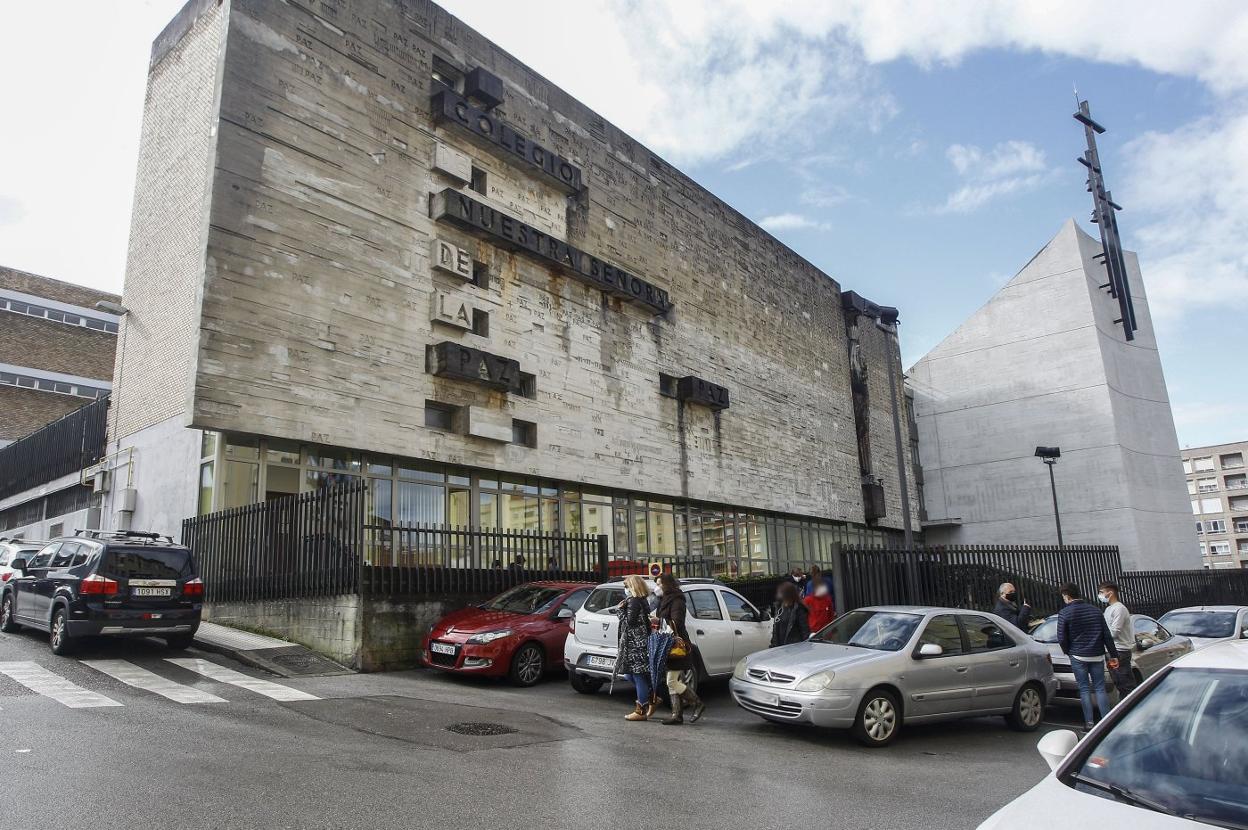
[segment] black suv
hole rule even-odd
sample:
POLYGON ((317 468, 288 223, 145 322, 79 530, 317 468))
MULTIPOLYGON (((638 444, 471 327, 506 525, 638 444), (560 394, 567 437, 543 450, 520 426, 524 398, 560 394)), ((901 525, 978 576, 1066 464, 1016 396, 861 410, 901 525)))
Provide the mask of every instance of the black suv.
POLYGON ((77 639, 86 636, 163 636, 172 648, 189 648, 200 622, 204 588, 190 550, 156 534, 136 531, 112 532, 89 531, 82 535, 52 540, 29 560, 14 558, 8 565, 22 575, 14 575, 0 587, 0 631, 14 632, 24 625, 49 632, 52 651, 59 655, 70 653, 77 639))

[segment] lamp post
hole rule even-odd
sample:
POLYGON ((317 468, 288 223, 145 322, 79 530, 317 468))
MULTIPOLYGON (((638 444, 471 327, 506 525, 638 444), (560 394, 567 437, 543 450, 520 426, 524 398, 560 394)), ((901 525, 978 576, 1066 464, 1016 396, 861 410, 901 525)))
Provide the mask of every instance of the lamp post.
POLYGON ((1051 488, 1058 543, 1058 547, 1063 547, 1063 541, 1058 502, 1056 491, 1054 472, 1054 466, 1061 453, 1059 447, 1049 447, 1037 446, 1035 450, 1035 456, 1040 458, 1048 468, 1051 488))

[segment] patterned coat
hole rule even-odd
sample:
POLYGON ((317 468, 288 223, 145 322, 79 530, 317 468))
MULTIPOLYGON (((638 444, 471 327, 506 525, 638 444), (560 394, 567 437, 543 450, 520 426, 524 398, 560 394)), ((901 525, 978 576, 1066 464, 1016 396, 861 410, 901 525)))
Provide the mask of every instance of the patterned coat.
POLYGON ((647 674, 649 670, 648 644, 650 632, 649 607, 645 598, 628 597, 620 614, 619 631, 619 648, 617 660, 617 673, 622 674, 647 674))

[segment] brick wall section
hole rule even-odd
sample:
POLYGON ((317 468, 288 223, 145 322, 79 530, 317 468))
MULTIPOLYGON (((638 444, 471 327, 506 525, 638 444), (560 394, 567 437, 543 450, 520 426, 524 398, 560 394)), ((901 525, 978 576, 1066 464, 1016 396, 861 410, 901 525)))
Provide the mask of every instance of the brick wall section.
POLYGON ((87 399, 57 393, 0 385, 0 441, 14 441, 26 436, 53 421, 91 402, 87 399))
POLYGON ((193 1, 175 23, 189 27, 171 43, 161 40, 150 71, 141 139, 123 302, 130 312, 122 321, 109 433, 115 440, 186 411, 198 320, 198 294, 204 268, 207 197, 216 125, 214 114, 220 53, 229 6, 193 1))
POLYGON ((97 301, 121 302, 121 296, 7 267, 0 265, 0 287, 32 295, 92 309, 97 301))
POLYGON ((116 335, 6 311, 0 311, 0 362, 27 367, 97 379, 108 382, 112 380, 116 335))

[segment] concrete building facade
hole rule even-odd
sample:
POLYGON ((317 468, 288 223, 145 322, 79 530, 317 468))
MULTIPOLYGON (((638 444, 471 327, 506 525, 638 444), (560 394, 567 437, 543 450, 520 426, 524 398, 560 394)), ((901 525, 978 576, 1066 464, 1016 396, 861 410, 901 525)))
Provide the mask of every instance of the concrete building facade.
POLYGON ((898 466, 891 412, 906 403, 900 385, 890 393, 888 365, 899 358, 895 329, 879 307, 842 292, 837 283, 627 135, 432 3, 191 0, 154 45, 142 139, 111 426, 112 457, 138 493, 135 504, 111 510, 114 522, 176 533, 182 517, 321 487, 348 478, 368 479, 377 522, 428 521, 608 534, 617 553, 710 557, 725 574, 767 571, 779 561, 813 559, 831 543, 880 543, 902 527, 898 466))
POLYGON ((1248 455, 1248 442, 1235 442, 1226 444, 1184 449, 1182 453, 1182 465, 1192 509, 1203 567, 1216 569, 1248 568, 1248 470, 1245 466, 1245 459, 1248 455))
POLYGON ((1126 569, 1191 568, 1199 562, 1188 503, 1182 491, 1179 448, 1143 284, 1135 254, 1125 256, 1139 329, 1133 341, 1126 341, 1117 322, 1118 304, 1100 286, 1105 283, 1100 244, 1071 221, 980 309, 910 369, 924 480, 926 541, 936 544, 1053 544, 1057 543, 1049 477, 1034 448, 1055 445, 1062 451, 1054 471, 1065 544, 1118 544, 1126 569))
POLYGON ((119 316, 94 307, 101 301, 120 303, 120 296, 6 267, 0 266, 0 448, 108 393, 111 388, 119 316))

